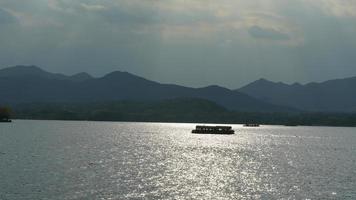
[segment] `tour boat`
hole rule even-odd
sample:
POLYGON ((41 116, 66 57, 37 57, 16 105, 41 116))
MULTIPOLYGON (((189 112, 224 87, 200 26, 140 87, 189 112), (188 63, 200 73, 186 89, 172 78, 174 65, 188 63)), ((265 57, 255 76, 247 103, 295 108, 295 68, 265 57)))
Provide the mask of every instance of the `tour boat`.
POLYGON ((192 129, 192 133, 199 134, 234 134, 234 131, 231 126, 196 126, 196 127, 193 131, 192 129))

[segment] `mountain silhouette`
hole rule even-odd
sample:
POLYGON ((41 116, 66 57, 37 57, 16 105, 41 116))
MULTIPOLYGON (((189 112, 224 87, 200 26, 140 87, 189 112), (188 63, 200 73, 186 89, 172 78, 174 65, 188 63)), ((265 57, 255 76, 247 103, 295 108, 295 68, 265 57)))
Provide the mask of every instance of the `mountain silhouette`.
POLYGON ((261 79, 251 83, 235 91, 241 92, 266 102, 274 104, 288 106, 307 111, 320 112, 356 112, 356 77, 349 78, 331 80, 319 83, 310 83, 302 85, 298 83, 290 84, 272 82, 265 79, 261 79))
POLYGON ((0 70, 0 78, 41 78, 57 80, 63 80, 82 81, 94 78, 87 73, 83 72, 69 76, 64 75, 59 73, 52 73, 45 71, 40 68, 36 66, 16 66, 12 67, 6 68, 0 70))
POLYGON ((80 73, 72 76, 68 76, 61 74, 47 72, 36 66, 16 66, 0 70, 0 103, 15 105, 22 103, 45 102, 72 102, 76 103, 93 102, 100 102, 122 100, 147 101, 153 101, 180 98, 194 98, 205 99, 216 103, 230 110, 256 112, 280 112, 294 111, 296 110, 285 106, 279 106, 256 99, 240 92, 217 86, 211 86, 200 88, 193 88, 170 84, 163 84, 153 81, 125 72, 116 71, 99 78, 94 78, 85 73, 80 73))

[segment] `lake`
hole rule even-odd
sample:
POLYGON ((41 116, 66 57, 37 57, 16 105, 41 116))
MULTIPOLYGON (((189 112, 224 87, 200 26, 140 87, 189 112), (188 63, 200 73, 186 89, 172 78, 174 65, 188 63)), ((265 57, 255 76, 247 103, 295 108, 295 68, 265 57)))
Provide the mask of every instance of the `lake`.
POLYGON ((0 123, 0 200, 21 199, 356 199, 356 128, 262 126, 257 128, 232 125, 237 134, 232 135, 199 135, 190 133, 196 124, 168 123, 80 122, 73 121, 47 121, 15 120, 14 123, 0 123))

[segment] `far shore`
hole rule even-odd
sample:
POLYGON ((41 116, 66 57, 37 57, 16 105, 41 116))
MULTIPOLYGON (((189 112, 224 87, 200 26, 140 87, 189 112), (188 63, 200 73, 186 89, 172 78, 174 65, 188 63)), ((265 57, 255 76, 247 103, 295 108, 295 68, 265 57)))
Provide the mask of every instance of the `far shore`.
MULTIPOLYGON (((186 123, 194 125, 199 124, 206 124, 227 125, 240 125, 242 126, 246 123, 234 123, 214 122, 204 122, 180 121, 155 121, 149 120, 145 121, 125 120, 120 121, 112 120, 95 120, 75 119, 39 119, 19 118, 15 118, 10 122, 14 122, 18 120, 35 121, 55 121, 76 122, 112 122, 133 123, 186 123)), ((261 126, 257 127, 244 127, 247 128, 257 128, 257 129, 264 126, 277 126, 292 127, 290 128, 297 127, 338 127, 343 128, 341 127, 350 128, 355 128, 356 126, 355 125, 351 126, 325 125, 319 125, 315 124, 309 125, 305 124, 295 125, 291 125, 272 123, 270 124, 265 123, 261 124, 258 124, 261 126)))

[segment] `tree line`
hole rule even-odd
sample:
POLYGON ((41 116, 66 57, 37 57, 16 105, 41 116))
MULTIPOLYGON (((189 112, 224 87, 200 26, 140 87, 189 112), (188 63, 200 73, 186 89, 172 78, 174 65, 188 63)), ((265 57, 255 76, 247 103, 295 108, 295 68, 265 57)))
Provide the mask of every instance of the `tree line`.
POLYGON ((129 121, 152 122, 177 122, 239 124, 251 123, 294 126, 298 125, 317 126, 356 126, 356 113, 319 113, 297 112, 280 113, 276 112, 241 112, 228 110, 221 106, 209 101, 201 99, 171 99, 173 100, 153 101, 148 101, 144 102, 134 101, 101 102, 91 103, 38 103, 18 105, 14 108, 14 117, 24 119, 68 120, 116 121, 129 121))
POLYGON ((9 121, 11 117, 11 109, 8 107, 4 106, 0 106, 0 121, 9 121))

